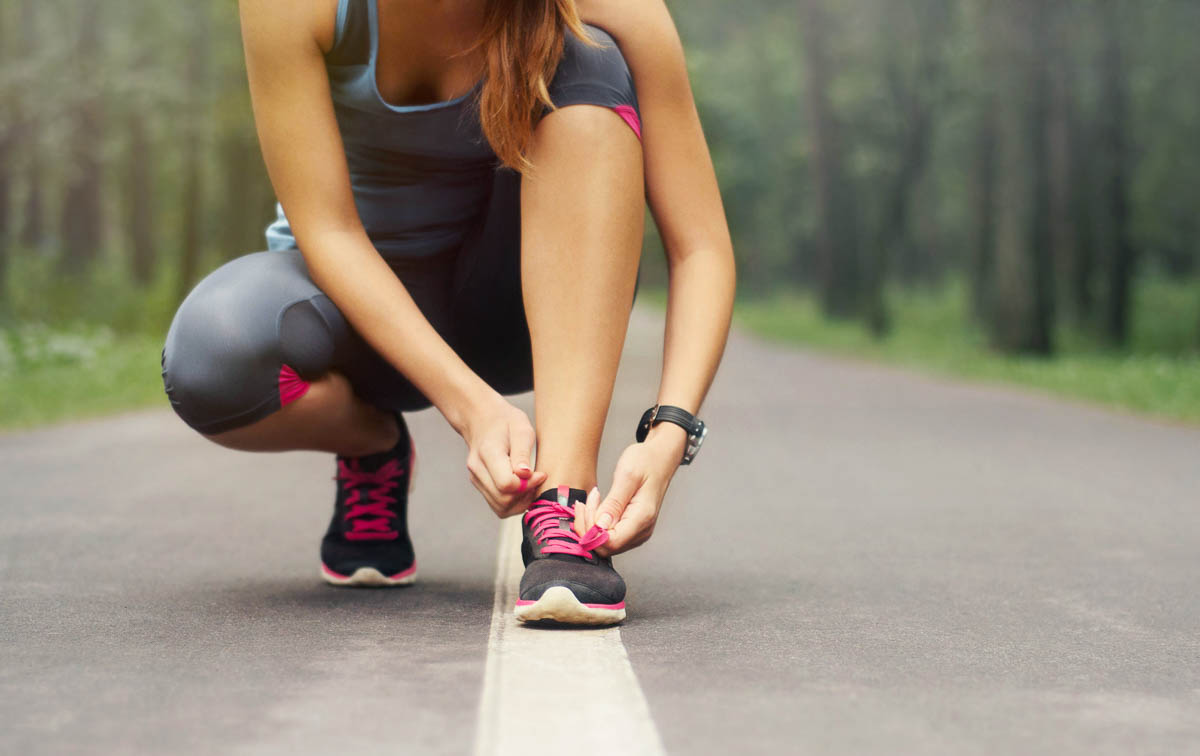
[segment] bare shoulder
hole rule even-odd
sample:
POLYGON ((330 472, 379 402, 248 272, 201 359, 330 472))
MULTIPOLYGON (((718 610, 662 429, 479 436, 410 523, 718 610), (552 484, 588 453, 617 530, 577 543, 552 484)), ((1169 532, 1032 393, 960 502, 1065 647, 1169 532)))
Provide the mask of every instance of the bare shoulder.
POLYGON ((322 53, 328 53, 333 45, 339 0, 238 0, 243 36, 247 39, 270 39, 276 42, 314 42, 322 53))
POLYGON ((664 0, 575 0, 582 21, 606 29, 619 43, 637 40, 652 40, 675 36, 674 25, 664 0))

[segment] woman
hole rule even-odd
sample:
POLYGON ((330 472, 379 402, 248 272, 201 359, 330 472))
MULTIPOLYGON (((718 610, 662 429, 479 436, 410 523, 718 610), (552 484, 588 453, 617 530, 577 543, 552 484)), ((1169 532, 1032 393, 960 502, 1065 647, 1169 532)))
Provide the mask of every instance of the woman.
POLYGON ((520 619, 603 625, 625 618, 624 585, 609 558, 648 539, 671 476, 704 436, 695 417, 718 365, 728 331, 734 287, 733 253, 717 185, 688 82, 681 45, 663 0, 241 0, 240 11, 252 103, 264 159, 279 202, 279 217, 268 229, 268 250, 233 259, 202 280, 179 307, 163 350, 163 382, 175 410, 188 425, 224 447, 255 451, 306 449, 335 453, 339 483, 333 517, 321 547, 323 577, 337 585, 398 585, 415 578, 415 560, 405 521, 414 450, 401 412, 435 406, 467 443, 469 478, 500 518, 524 512, 522 553, 526 566, 516 613, 520 619), (634 295, 647 198, 661 232, 671 272, 663 371, 655 405, 664 405, 621 456, 604 501, 595 487, 597 454, 634 295), (536 424, 503 397, 534 388, 536 424))

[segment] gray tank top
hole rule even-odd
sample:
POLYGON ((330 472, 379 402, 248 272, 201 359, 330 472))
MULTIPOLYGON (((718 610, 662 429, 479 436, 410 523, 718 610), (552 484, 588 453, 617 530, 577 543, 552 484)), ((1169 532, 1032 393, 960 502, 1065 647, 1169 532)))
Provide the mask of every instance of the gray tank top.
MULTIPOLYGON (((376 74, 379 40, 376 0, 339 0, 334 46, 325 58, 338 127, 343 140, 356 207, 370 239, 385 259, 426 257, 458 247, 483 211, 491 189, 493 173, 498 162, 480 129, 474 99, 483 81, 459 98, 431 104, 403 106, 388 104, 378 92, 376 74)), ((268 249, 292 248, 297 245, 281 206, 276 204, 277 219, 266 229, 268 249)))

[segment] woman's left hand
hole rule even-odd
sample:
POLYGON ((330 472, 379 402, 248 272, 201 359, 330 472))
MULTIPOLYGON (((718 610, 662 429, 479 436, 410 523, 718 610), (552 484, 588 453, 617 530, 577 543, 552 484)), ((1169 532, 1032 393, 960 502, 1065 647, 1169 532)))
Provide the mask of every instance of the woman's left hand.
POLYGON ((601 556, 608 556, 628 550, 640 545, 651 537, 666 490, 681 461, 687 442, 686 430, 668 422, 653 427, 643 442, 629 445, 620 456, 614 473, 612 489, 595 510, 588 512, 588 524, 594 523, 609 532, 609 541, 594 550, 601 556))

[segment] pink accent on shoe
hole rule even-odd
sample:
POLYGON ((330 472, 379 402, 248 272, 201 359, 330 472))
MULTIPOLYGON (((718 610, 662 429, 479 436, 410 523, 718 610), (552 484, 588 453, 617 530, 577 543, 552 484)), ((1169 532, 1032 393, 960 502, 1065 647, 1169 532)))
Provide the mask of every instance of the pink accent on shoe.
POLYGON ((612 108, 633 130, 639 139, 642 139, 640 121, 636 112, 632 106, 628 105, 619 105, 612 108))
POLYGON ((393 575, 387 576, 388 579, 395 580, 410 576, 416 572, 417 566, 415 560, 413 565, 409 568, 393 575))
MULTIPOLYGON (((626 606, 624 601, 614 604, 583 603, 583 606, 593 609, 607 609, 611 610, 624 609, 626 606)), ((538 602, 531 600, 526 600, 518 599, 515 604, 518 607, 535 605, 538 602)))
POLYGON ((299 376, 292 367, 286 364, 282 364, 278 376, 278 388, 281 407, 286 405, 298 399, 306 393, 310 384, 299 376))
POLYGON ((541 552, 565 554, 587 558, 593 557, 590 551, 607 542, 609 533, 595 524, 582 538, 572 528, 564 529, 557 526, 558 520, 562 518, 573 520, 575 515, 573 509, 567 506, 569 494, 569 486, 557 486, 557 501, 541 500, 535 501, 523 516, 524 520, 530 527, 535 538, 543 544, 541 552), (563 540, 548 541, 552 538, 558 538, 563 540))
POLYGON ((398 517, 387 505, 396 503, 396 499, 386 493, 398 485, 397 479, 404 471, 398 460, 392 459, 373 472, 361 471, 358 459, 339 459, 337 479, 343 480, 347 489, 364 484, 372 484, 366 503, 360 503, 361 491, 355 489, 346 502, 348 510, 343 519, 351 521, 352 530, 344 534, 348 540, 393 540, 399 537, 399 532, 389 527, 388 519, 398 517))

